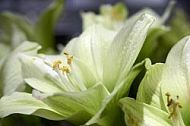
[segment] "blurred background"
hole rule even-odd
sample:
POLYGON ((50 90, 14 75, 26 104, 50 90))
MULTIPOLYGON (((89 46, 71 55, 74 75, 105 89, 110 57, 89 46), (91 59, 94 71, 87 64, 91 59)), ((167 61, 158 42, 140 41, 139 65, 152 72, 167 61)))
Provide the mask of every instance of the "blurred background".
MULTIPOLYGON (((169 0, 65 0, 65 8, 64 12, 61 17, 61 18, 57 24, 55 29, 55 33, 56 43, 61 43, 66 44, 67 41, 74 37, 79 35, 81 33, 82 29, 82 23, 80 15, 80 12, 92 11, 96 13, 99 13, 99 6, 103 4, 112 4, 112 5, 118 2, 122 2, 125 3, 129 11, 129 15, 131 15, 144 7, 149 7, 156 11, 157 13, 162 14, 168 4, 169 0)), ((0 0, 0 12, 7 11, 18 13, 26 17, 33 22, 36 22, 41 12, 50 5, 53 1, 54 0, 0 0)), ((177 0, 177 7, 181 7, 182 8, 190 15, 190 9, 188 5, 190 5, 190 1, 188 0, 177 0)))

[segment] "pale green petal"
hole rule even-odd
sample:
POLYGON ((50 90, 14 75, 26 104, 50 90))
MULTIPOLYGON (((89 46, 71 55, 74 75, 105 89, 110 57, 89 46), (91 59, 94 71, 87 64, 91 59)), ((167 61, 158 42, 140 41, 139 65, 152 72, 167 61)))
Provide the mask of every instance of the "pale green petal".
POLYGON ((66 51, 69 52, 73 52, 74 51, 74 47, 77 42, 79 41, 79 38, 74 38, 72 39, 71 39, 67 45, 63 48, 62 52, 66 51))
POLYGON ((5 96, 0 99, 0 118, 2 118, 11 114, 17 113, 29 115, 35 115, 49 119, 54 120, 59 120, 63 119, 63 116, 59 113, 51 108, 41 101, 36 99, 30 94, 26 93, 22 93, 14 92, 13 94, 9 96, 5 96))
POLYGON ((29 54, 32 55, 37 54, 37 50, 41 47, 36 43, 34 43, 28 42, 26 41, 19 46, 8 55, 7 56, 4 60, 2 64, 2 67, 0 73, 1 77, 0 82, 2 87, 3 95, 10 95, 12 92, 17 91, 22 91, 24 88, 23 81, 22 77, 21 64, 19 60, 20 56, 19 53, 29 54))
POLYGON ((67 47, 63 50, 66 51, 67 48, 70 52, 69 53, 75 57, 76 57, 85 63, 88 67, 94 74, 97 80, 102 80, 103 64, 103 62, 106 57, 107 51, 113 39, 117 32, 112 31, 107 29, 100 25, 93 25, 87 29, 76 39, 72 41, 71 41, 73 46, 71 50, 71 47, 70 44, 67 45, 70 46, 70 47, 67 47), (74 45, 73 43, 74 41, 74 45))
POLYGON ((124 98, 120 100, 118 104, 122 109, 125 114, 125 121, 127 125, 128 126, 132 126, 136 125, 141 126, 171 126, 172 123, 171 122, 168 118, 168 113, 165 112, 155 107, 149 105, 142 102, 139 102, 134 99, 130 98, 124 98))
POLYGON ((91 125, 95 124, 103 126, 113 126, 117 125, 121 126, 124 125, 124 121, 122 116, 122 112, 121 111, 117 105, 118 100, 124 97, 128 94, 130 87, 133 81, 136 77, 141 71, 141 70, 145 68, 143 67, 151 61, 147 60, 146 60, 142 62, 133 67, 128 76, 122 81, 120 85, 116 87, 113 91, 108 97, 104 99, 101 109, 85 124, 87 125, 91 125))
POLYGON ((169 3, 167 7, 162 15, 160 20, 160 24, 162 24, 166 23, 166 22, 169 18, 170 17, 174 7, 176 3, 176 0, 172 0, 170 1, 169 2, 169 3))
POLYGON ((125 25, 118 33, 111 44, 107 53, 107 57, 105 58, 103 64, 104 68, 103 75, 103 81, 109 91, 112 91, 117 82, 120 82, 126 77, 135 61, 138 55, 146 37, 149 28, 152 23, 153 23, 154 19, 151 15, 145 14, 143 14, 137 18, 135 19, 137 20, 132 20, 125 25))
POLYGON ((46 60, 52 62, 53 64, 54 61, 61 60, 63 65, 66 65, 67 59, 67 57, 62 53, 60 54, 50 55, 42 54, 38 54, 38 57, 42 59, 42 60, 46 60))
POLYGON ((77 125, 83 124, 87 121, 101 108, 102 102, 104 99, 104 98, 108 96, 108 92, 104 85, 100 83, 98 83, 98 84, 88 90, 80 92, 70 92, 56 93, 51 95, 53 96, 49 96, 41 100, 49 106, 63 115, 66 119, 73 123, 77 125))
POLYGON ((163 109, 166 110, 164 105, 163 103, 163 99, 162 99, 160 83, 162 75, 162 71, 163 71, 164 64, 159 63, 159 64, 152 65, 147 71, 144 77, 139 86, 136 99, 141 102, 148 104, 155 107, 159 109, 163 109))
POLYGON ((96 15, 96 14, 92 12, 88 12, 84 13, 85 12, 81 13, 82 20, 83 24, 82 22, 83 30, 84 30, 91 26, 96 24, 100 24, 104 26, 106 28, 112 30, 116 29, 117 31, 123 24, 123 22, 118 22, 118 28, 117 26, 117 22, 115 22, 111 19, 111 15, 96 15))
MULTIPOLYGON (((0 40, 1 41, 0 46, 0 51, 1 49, 0 54, 0 60, 2 60, 2 58, 6 56, 8 53, 9 55, 9 53, 11 50, 9 46, 10 45, 5 44, 0 40)), ((0 35, 0 37, 1 37, 1 36, 0 35)))
POLYGON ((142 13, 146 13, 151 15, 155 17, 156 19, 154 23, 152 24, 152 28, 159 27, 165 24, 166 20, 167 21, 171 14, 172 10, 173 9, 175 4, 175 0, 171 0, 165 10, 163 14, 161 15, 163 16, 161 16, 152 9, 151 8, 147 8, 147 7, 134 14, 133 17, 138 15, 142 13))
POLYGON ((52 80, 48 80, 51 82, 44 81, 34 78, 28 78, 24 79, 26 83, 32 87, 33 88, 45 93, 49 93, 62 92, 63 90, 64 89, 60 88, 60 86, 58 86, 54 83, 50 81, 52 80))
MULTIPOLYGON (((78 78, 79 79, 80 79, 87 89, 88 88, 93 87, 95 84, 96 83, 101 80, 97 80, 97 78, 95 78, 95 76, 93 72, 91 70, 87 65, 86 63, 85 63, 81 60, 75 57, 73 60, 73 65, 72 63, 73 67, 73 71, 70 73, 72 74, 74 73, 78 78)), ((79 85, 77 80, 76 83, 77 81, 76 85, 79 85)))
POLYGON ((21 44, 16 48, 14 48, 16 49, 12 52, 16 54, 17 53, 22 53, 30 55, 36 55, 39 49, 41 49, 41 46, 37 43, 32 42, 28 41, 25 41, 21 44))
POLYGON ((189 51, 190 43, 190 36, 187 36, 181 40, 173 47, 169 53, 167 58, 166 61, 161 82, 161 85, 162 93, 165 105, 167 105, 167 100, 166 102, 167 97, 165 96, 166 92, 170 92, 171 96, 171 98, 175 98, 178 94, 179 98, 179 102, 182 104, 183 108, 180 109, 184 123, 187 125, 190 125, 190 119, 189 121, 190 113, 189 105, 190 101, 190 80, 189 82, 190 76, 190 49, 189 51))
POLYGON ((82 24, 83 30, 87 29, 88 27, 94 24, 97 24, 96 18, 98 18, 98 15, 94 15, 96 14, 92 12, 83 12, 80 14, 82 19, 82 24))
POLYGON ((43 92, 47 92, 47 94, 50 90, 45 90, 53 87, 50 92, 64 91, 66 90, 62 84, 63 84, 60 78, 57 73, 53 70, 54 69, 46 64, 45 65, 44 59, 41 59, 41 58, 24 55, 20 55, 22 59, 22 68, 23 76, 26 80, 30 86, 38 90, 43 92), (41 82, 43 83, 40 83, 41 82))

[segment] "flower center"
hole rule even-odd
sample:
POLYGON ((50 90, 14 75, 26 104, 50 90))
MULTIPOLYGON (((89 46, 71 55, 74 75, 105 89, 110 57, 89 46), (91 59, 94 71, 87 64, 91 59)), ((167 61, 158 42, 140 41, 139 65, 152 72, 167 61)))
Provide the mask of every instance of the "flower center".
POLYGON ((170 98, 171 94, 168 92, 166 93, 167 99, 167 104, 169 112, 170 112, 168 117, 169 119, 172 118, 173 124, 175 126, 183 126, 183 125, 185 126, 182 118, 181 115, 179 108, 182 108, 182 104, 179 102, 179 98, 178 94, 175 98, 170 98))
POLYGON ((79 75, 78 77, 72 65, 73 56, 68 53, 69 52, 65 52, 63 53, 66 57, 67 55, 67 66, 62 65, 62 61, 61 60, 57 60, 52 63, 48 62, 50 61, 44 60, 44 61, 47 65, 53 68, 53 69, 58 75, 63 83, 62 85, 66 91, 72 91, 70 92, 77 91, 81 91, 86 90, 86 88, 82 81, 80 80, 79 75))

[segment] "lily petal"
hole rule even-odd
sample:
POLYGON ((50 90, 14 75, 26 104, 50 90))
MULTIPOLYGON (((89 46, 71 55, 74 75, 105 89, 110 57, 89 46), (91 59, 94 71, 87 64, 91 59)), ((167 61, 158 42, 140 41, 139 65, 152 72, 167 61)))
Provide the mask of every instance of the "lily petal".
POLYGON ((94 74, 97 80, 102 80, 103 64, 103 62, 106 57, 107 51, 111 43, 117 32, 109 30, 100 25, 93 25, 87 29, 76 39, 76 38, 69 43, 64 50, 65 51, 70 51, 69 53, 75 57, 76 57, 85 63, 91 70, 94 74))
POLYGON ((33 55, 37 54, 37 49, 38 51, 41 47, 38 44, 29 42, 26 41, 19 46, 4 59, 0 73, 1 74, 0 78, 1 76, 0 82, 2 87, 3 93, 3 95, 10 95, 12 92, 17 91, 21 91, 25 88, 24 87, 21 68, 21 64, 19 60, 19 53, 30 54, 28 55, 33 55))
POLYGON ((42 101, 56 111, 57 111, 67 120, 77 125, 83 124, 91 118, 101 107, 103 99, 109 95, 109 93, 102 83, 97 83, 95 86, 85 91, 79 92, 69 92, 55 93, 50 96, 45 97, 47 98, 42 99, 42 101))
POLYGON ((167 57, 166 61, 165 66, 162 77, 161 84, 162 95, 164 100, 165 105, 167 105, 167 99, 165 95, 168 92, 170 92, 172 98, 179 96, 179 101, 182 105, 183 106, 180 110, 183 120, 186 125, 190 125, 190 119, 189 121, 190 113, 189 105, 190 101, 190 57, 190 49, 189 51, 190 43, 190 36, 187 36, 181 40, 172 48, 167 57))
POLYGON ((166 120, 168 115, 166 112, 159 109, 150 105, 146 104, 142 102, 140 102, 134 99, 126 97, 127 98, 122 98, 118 103, 119 106, 121 107, 125 114, 125 121, 127 125, 128 126, 132 126, 136 125, 143 126, 171 126, 171 124, 172 124, 170 120, 166 120))
POLYGON ((25 93, 14 92, 13 94, 9 96, 5 96, 0 99, 0 118, 2 118, 9 115, 14 113, 18 113, 30 115, 35 115, 49 119, 58 120, 63 119, 63 116, 59 113, 51 108, 41 101, 34 98, 31 94, 25 93))
POLYGON ((163 69, 164 65, 164 64, 159 63, 159 64, 152 65, 147 71, 145 75, 138 88, 138 90, 136 100, 158 108, 161 109, 166 110, 165 108, 165 104, 164 106, 161 93, 161 88, 160 83, 163 69))
POLYGON ((45 93, 46 91, 48 94, 49 90, 51 92, 56 92, 65 91, 64 87, 65 86, 60 84, 62 83, 59 77, 55 71, 49 66, 45 64, 44 59, 42 59, 38 57, 28 56, 23 54, 21 55, 20 55, 22 59, 23 78, 25 78, 25 81, 33 88, 45 93))
POLYGON ((119 83, 124 78, 126 77, 135 61, 138 55, 146 37, 148 29, 153 22, 155 18, 150 15, 146 14, 142 14, 134 20, 132 20, 125 25, 118 33, 111 44, 107 53, 107 55, 105 59, 104 60, 104 69, 103 76, 104 80, 103 81, 109 91, 112 91, 117 82, 119 83))
POLYGON ((122 98, 125 97, 128 93, 131 85, 133 81, 136 77, 141 71, 143 69, 144 69, 145 64, 151 62, 148 60, 146 60, 134 66, 127 77, 123 81, 120 85, 116 87, 112 93, 106 98, 104 100, 101 109, 84 125, 91 125, 95 124, 105 126, 111 126, 120 125, 120 126, 124 125, 122 114, 122 113, 117 105, 117 103, 121 97, 122 98))

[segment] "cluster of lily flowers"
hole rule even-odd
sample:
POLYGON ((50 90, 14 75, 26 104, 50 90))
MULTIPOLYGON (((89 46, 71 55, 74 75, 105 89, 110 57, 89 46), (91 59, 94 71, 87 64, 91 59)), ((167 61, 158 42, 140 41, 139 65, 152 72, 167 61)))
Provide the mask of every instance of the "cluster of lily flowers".
POLYGON ((1 83, 0 114, 1 121, 3 122, 3 118, 15 113, 39 116, 51 120, 65 120, 75 125, 80 125, 121 126, 125 125, 130 126, 138 125, 147 126, 181 126, 190 125, 190 111, 189 107, 190 101, 190 36, 184 37, 171 48, 164 63, 151 63, 151 59, 138 56, 143 55, 144 44, 150 46, 144 50, 151 50, 155 38, 150 39, 148 38, 154 35, 158 36, 161 31, 164 35, 164 32, 170 30, 163 24, 168 17, 174 3, 172 1, 161 18, 151 10, 146 9, 137 13, 125 20, 127 13, 122 4, 118 4, 115 6, 106 5, 101 8, 102 15, 97 15, 91 12, 81 14, 83 21, 83 27, 84 31, 77 37, 72 39, 62 50, 60 54, 54 55, 43 54, 38 52, 41 47, 38 43, 25 41, 20 44, 0 60, 1 83), (135 99, 128 96, 131 86, 134 85, 134 80, 145 70, 145 74, 139 84, 135 99), (32 91, 25 90, 32 87, 32 91))

